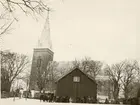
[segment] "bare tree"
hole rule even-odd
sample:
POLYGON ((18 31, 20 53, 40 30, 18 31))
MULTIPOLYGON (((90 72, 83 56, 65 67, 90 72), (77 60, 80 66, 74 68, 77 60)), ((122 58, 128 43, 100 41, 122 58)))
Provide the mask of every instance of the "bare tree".
POLYGON ((82 59, 81 62, 81 68, 84 72, 89 73, 90 72, 89 67, 91 59, 90 57, 86 57, 82 59))
POLYGON ((50 91, 56 90, 55 89, 55 82, 59 77, 57 68, 58 66, 58 62, 54 61, 53 61, 49 62, 49 63, 47 67, 48 74, 45 88, 50 91))
MULTIPOLYGON (((103 64, 101 63, 103 62, 98 61, 94 61, 89 58, 90 57, 85 57, 84 59, 80 60, 75 59, 74 61, 65 63, 62 67, 55 66, 53 66, 57 68, 52 71, 54 71, 54 75, 56 79, 54 80, 56 80, 63 75, 67 73, 65 72, 67 72, 75 68, 79 68, 80 69, 86 73, 94 78, 96 78, 96 77, 99 73, 101 70, 103 64)), ((57 63, 56 63, 57 65, 59 64, 57 63)))
POLYGON ((27 70, 22 73, 21 72, 21 76, 20 74, 16 79, 16 80, 20 80, 24 81, 26 86, 25 89, 28 90, 29 89, 30 75, 30 66, 31 64, 29 62, 29 68, 27 68, 27 70))
POLYGON ((54 61, 53 61, 49 62, 49 63, 47 67, 48 74, 50 75, 50 78, 47 78, 54 82, 58 77, 57 72, 58 62, 54 61))
POLYGON ((85 57, 81 60, 74 59, 76 60, 72 62, 72 68, 76 68, 76 67, 80 69, 86 73, 87 74, 91 76, 92 76, 92 78, 96 79, 97 76, 100 72, 102 68, 103 64, 102 62, 98 61, 91 60, 91 58, 89 57, 85 57))
POLYGON ((1 22, 0 27, 0 36, 4 35, 2 34, 6 34, 11 33, 9 32, 13 29, 11 27, 15 20, 10 18, 9 14, 7 14, 6 10, 4 13, 3 11, 0 15, 0 24, 1 22))
POLYGON ((132 96, 130 95, 132 94, 130 94, 133 89, 134 89, 133 84, 135 82, 138 71, 137 70, 138 66, 138 62, 136 60, 132 61, 125 60, 125 62, 124 60, 125 65, 123 69, 123 77, 121 78, 122 88, 124 92, 124 96, 126 100, 127 99, 132 96))
POLYGON ((71 69, 74 68, 81 68, 81 61, 80 61, 76 59, 73 61, 72 60, 72 65, 71 69))
POLYGON ((137 73, 136 78, 137 76, 136 80, 138 84, 139 83, 140 85, 140 62, 139 61, 135 61, 137 62, 135 68, 137 72, 136 75, 137 73))
POLYGON ((57 62, 51 61, 48 63, 47 67, 44 71, 42 70, 41 69, 41 59, 37 61, 37 66, 38 70, 36 74, 37 80, 37 85, 40 91, 40 92, 44 89, 51 89, 52 88, 54 83, 57 78, 57 75, 56 70, 57 72, 56 68, 58 64, 57 62))
POLYGON ((71 62, 64 62, 64 65, 63 63, 61 64, 62 63, 57 63, 57 66, 55 70, 54 71, 55 81, 61 77, 63 76, 70 71, 74 69, 75 65, 74 67, 75 64, 77 68, 77 62, 76 64, 77 60, 76 62, 74 61, 71 62))
POLYGON ((11 28, 10 28, 14 21, 13 19, 12 21, 8 23, 2 24, 2 26, 0 26, 0 36, 4 34, 8 34, 10 32, 11 28))
POLYGON ((63 74, 64 76, 67 71, 68 73, 69 68, 63 67, 62 68, 61 67, 59 71, 57 71, 58 78, 62 76, 63 74))
POLYGON ((125 63, 123 62, 119 62, 121 63, 114 64, 111 66, 107 65, 105 69, 106 73, 108 76, 112 85, 113 85, 112 94, 113 92, 113 95, 114 99, 117 103, 120 89, 120 81, 123 75, 123 69, 125 65, 125 63))
POLYGON ((6 51, 1 51, 1 71, 2 69, 1 74, 2 76, 1 77, 2 83, 1 81, 2 85, 1 84, 2 88, 3 89, 8 92, 10 91, 11 85, 16 78, 28 67, 29 61, 27 56, 18 54, 16 53, 14 53, 6 51))
POLYGON ((37 15, 41 15, 44 12, 48 10, 48 5, 47 7, 48 0, 0 0, 0 6, 1 11, 5 11, 1 13, 0 16, 0 21, 4 22, 4 23, 0 25, 0 36, 4 35, 2 34, 6 34, 10 31, 8 30, 11 30, 11 26, 15 20, 18 21, 18 18, 14 15, 15 13, 20 11, 26 15, 28 15, 32 16, 36 18, 37 15), (10 20, 6 22, 3 20, 7 20, 7 16, 6 18, 5 15, 8 15, 8 19, 10 19, 10 20))
POLYGON ((103 63, 99 61, 90 60, 92 59, 90 57, 86 57, 84 58, 80 61, 79 61, 75 59, 75 61, 73 61, 73 67, 77 67, 81 69, 83 71, 91 76, 92 76, 95 80, 97 76, 101 70, 101 69, 103 65, 103 63))
POLYGON ((102 68, 103 64, 102 62, 98 61, 91 60, 90 58, 85 57, 85 58, 82 62, 82 70, 86 72, 86 73, 90 75, 95 79, 96 79, 97 75, 99 75, 100 72, 102 68))
MULTIPOLYGON (((41 14, 39 13, 43 12, 45 12, 43 11, 49 9, 47 8, 47 4, 45 3, 48 3, 43 0, 15 0, 17 1, 13 0, 0 0, 0 3, 2 7, 6 10, 11 13, 17 11, 17 9, 19 9, 23 11, 23 13, 28 14, 32 12, 33 13, 41 14)), ((47 1, 49 0, 45 0, 47 1)))

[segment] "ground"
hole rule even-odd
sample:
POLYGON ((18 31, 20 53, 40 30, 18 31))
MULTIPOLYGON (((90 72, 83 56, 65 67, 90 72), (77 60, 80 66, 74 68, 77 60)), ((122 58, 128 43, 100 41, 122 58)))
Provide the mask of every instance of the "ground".
MULTIPOLYGON (((93 105, 91 104, 85 104, 71 103, 54 103, 40 102, 40 100, 31 99, 27 99, 27 100, 24 98, 21 99, 17 98, 16 98, 14 102, 13 99, 14 98, 8 98, 6 99, 0 99, 0 105, 67 105, 65 104, 70 105, 93 105)), ((104 105, 102 104, 94 104, 97 105, 104 105)), ((105 105, 107 105, 106 103, 105 105)), ((111 105, 110 103, 109 105, 111 105)))

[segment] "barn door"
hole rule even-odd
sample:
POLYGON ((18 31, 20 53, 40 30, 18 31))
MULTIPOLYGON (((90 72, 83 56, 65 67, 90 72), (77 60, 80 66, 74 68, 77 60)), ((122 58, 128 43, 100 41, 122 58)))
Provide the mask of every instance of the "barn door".
POLYGON ((79 95, 79 89, 80 77, 78 76, 74 76, 73 79, 73 86, 74 98, 75 103, 76 101, 76 99, 79 95))

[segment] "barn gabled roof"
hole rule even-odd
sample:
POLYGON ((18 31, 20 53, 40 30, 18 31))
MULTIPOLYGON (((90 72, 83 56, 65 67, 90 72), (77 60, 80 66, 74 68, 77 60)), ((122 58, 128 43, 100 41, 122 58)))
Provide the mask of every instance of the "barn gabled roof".
POLYGON ((78 68, 75 68, 70 70, 65 74, 63 75, 59 78, 58 78, 56 82, 57 82, 69 74, 73 71, 75 70, 79 70, 80 71, 90 79, 96 83, 97 84, 94 78, 83 71, 78 68))

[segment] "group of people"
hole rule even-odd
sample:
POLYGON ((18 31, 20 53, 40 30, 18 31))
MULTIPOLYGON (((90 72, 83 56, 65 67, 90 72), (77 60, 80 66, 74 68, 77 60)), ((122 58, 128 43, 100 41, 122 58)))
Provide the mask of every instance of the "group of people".
POLYGON ((97 102, 96 98, 89 96, 85 96, 83 97, 76 97, 76 101, 74 102, 81 103, 96 103, 97 102))
POLYGON ((49 102, 54 102, 54 94, 52 93, 44 93, 40 95, 40 101, 43 101, 46 102, 44 101, 49 102))
POLYGON ((134 105, 138 105, 138 98, 134 97, 136 98, 123 99, 119 99, 115 101, 116 100, 112 100, 110 101, 106 98, 105 102, 103 103, 106 104, 120 104, 120 103, 134 105))
POLYGON ((27 99, 28 98, 31 96, 31 91, 30 90, 26 91, 25 92, 22 88, 20 89, 16 89, 16 90, 11 92, 13 97, 13 101, 15 101, 15 97, 19 97, 19 99, 23 98, 23 97, 27 99))
POLYGON ((68 96, 56 96, 52 93, 48 93, 50 94, 41 94, 40 97, 40 101, 46 102, 44 101, 49 102, 56 102, 69 103, 75 102, 78 103, 96 103, 96 99, 92 97, 89 96, 81 97, 72 98, 68 96))

